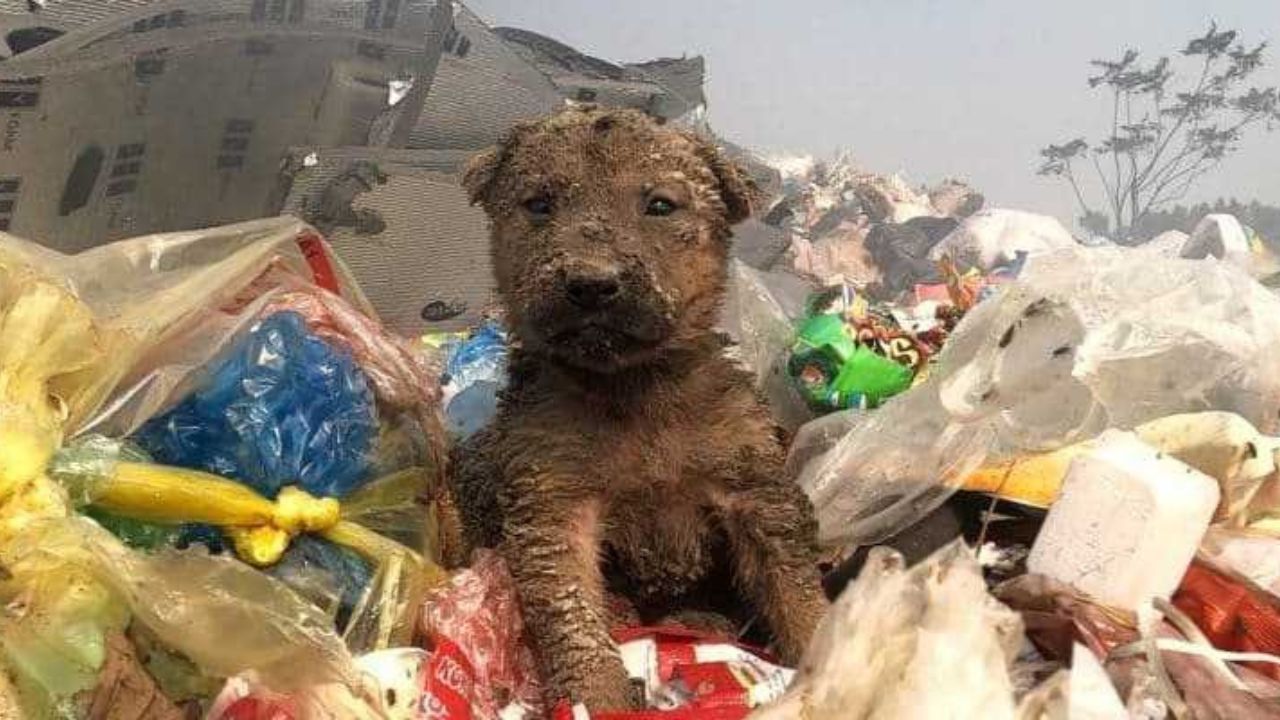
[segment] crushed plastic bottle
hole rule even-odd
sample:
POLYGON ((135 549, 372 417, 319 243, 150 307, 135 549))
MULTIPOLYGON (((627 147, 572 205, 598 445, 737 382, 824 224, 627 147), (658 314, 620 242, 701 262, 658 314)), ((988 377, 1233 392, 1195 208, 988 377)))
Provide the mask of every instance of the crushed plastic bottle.
POLYGON ((489 322, 480 326, 464 340, 446 346, 448 357, 443 378, 446 424, 449 432, 458 437, 465 438, 482 428, 496 414, 498 394, 506 385, 507 358, 507 343, 505 334, 497 323, 489 322))

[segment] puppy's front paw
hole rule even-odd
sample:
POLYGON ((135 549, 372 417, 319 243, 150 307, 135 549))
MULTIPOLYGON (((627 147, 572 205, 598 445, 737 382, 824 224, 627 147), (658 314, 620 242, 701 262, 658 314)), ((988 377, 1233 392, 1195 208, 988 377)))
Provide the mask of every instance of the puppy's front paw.
POLYGON ((620 658, 613 651, 606 657, 600 657, 584 664, 590 671, 573 680, 562 683, 562 690, 572 703, 584 705, 588 710, 597 711, 644 709, 644 697, 643 686, 630 678, 620 658))
POLYGON ((780 661, 785 665, 792 667, 799 666, 817 627, 829 606, 822 594, 814 588, 806 587, 792 594, 781 604, 784 616, 773 631, 777 639, 776 651, 780 661))

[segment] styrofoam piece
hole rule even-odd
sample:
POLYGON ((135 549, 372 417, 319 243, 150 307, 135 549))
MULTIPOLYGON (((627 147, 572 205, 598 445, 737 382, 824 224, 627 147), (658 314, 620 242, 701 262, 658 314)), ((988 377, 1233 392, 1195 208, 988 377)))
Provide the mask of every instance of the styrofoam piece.
POLYGON ((1129 715, 1106 671, 1090 650, 1076 642, 1072 650, 1072 663, 1068 685, 1068 720, 1128 720, 1129 715))
POLYGON ((1019 251, 1033 254, 1073 247, 1077 244, 1070 232, 1057 220, 1049 216, 1009 209, 986 208, 967 218, 951 233, 934 247, 929 254, 930 259, 939 260, 945 256, 950 256, 963 266, 978 266, 985 269, 990 269, 1012 262, 1019 251))
POLYGON ((1251 256, 1247 234, 1237 218, 1229 214, 1211 214, 1204 217, 1196 227, 1181 250, 1180 257, 1192 259, 1201 259, 1211 256, 1244 268, 1249 268, 1251 256))
POLYGON ((1135 611, 1148 606, 1154 597, 1167 599, 1177 587, 1208 526, 1219 500, 1219 486, 1213 478, 1150 447, 1131 433, 1113 430, 1101 435, 1095 448, 1071 462, 1058 501, 1052 506, 1028 559, 1029 570, 1067 583, 1104 604, 1135 611))

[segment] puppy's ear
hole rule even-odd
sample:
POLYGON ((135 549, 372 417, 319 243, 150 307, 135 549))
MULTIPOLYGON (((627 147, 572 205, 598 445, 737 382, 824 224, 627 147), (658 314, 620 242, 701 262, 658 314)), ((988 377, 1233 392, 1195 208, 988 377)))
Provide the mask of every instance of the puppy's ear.
POLYGON ((501 167, 505 154, 502 146, 494 146, 479 153, 471 158, 467 163, 462 176, 462 184, 468 195, 469 200, 472 205, 481 204, 485 201, 501 167))
POLYGON ((709 140, 701 137, 694 137, 699 154, 717 179, 719 186, 719 191, 727 211, 727 220, 730 225, 738 224, 751 216, 755 208, 764 202, 764 194, 746 170, 729 158, 709 140))

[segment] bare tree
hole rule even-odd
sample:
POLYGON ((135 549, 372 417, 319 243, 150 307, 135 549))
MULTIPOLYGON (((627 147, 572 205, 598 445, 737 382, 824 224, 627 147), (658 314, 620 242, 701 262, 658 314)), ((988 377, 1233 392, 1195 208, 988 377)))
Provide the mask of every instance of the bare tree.
POLYGON ((1245 131, 1256 125, 1270 131, 1280 125, 1280 88, 1250 86, 1247 81, 1263 64, 1266 41, 1250 49, 1236 42, 1237 31, 1221 30, 1214 23, 1206 34, 1190 41, 1180 55, 1198 60, 1198 78, 1181 90, 1170 87, 1176 72, 1168 56, 1144 67, 1136 50, 1128 49, 1118 61, 1095 60, 1090 63, 1100 72, 1088 79, 1089 86, 1108 90, 1113 109, 1109 135, 1092 143, 1080 138, 1042 148, 1039 175, 1063 177, 1073 190, 1081 211, 1096 226, 1099 213, 1105 217, 1118 240, 1130 239, 1132 232, 1151 211, 1184 198, 1194 182, 1236 150, 1245 131), (1101 211, 1087 200, 1080 181, 1081 166, 1091 167, 1102 189, 1106 204, 1101 211))

